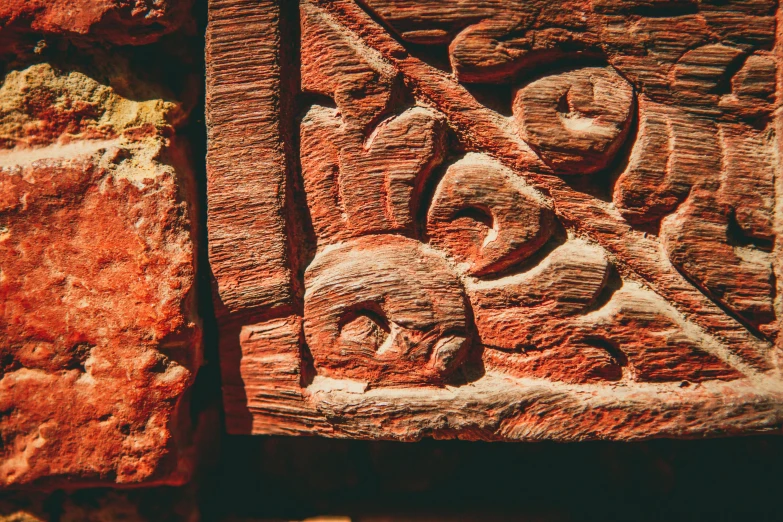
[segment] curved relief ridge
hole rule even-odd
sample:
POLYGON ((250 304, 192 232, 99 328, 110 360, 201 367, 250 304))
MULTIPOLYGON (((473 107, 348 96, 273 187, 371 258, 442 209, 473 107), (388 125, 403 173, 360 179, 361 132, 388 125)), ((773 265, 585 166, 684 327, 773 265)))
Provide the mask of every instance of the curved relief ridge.
POLYGON ((597 35, 589 30, 586 14, 590 8, 587 0, 569 0, 562 2, 533 1, 529 2, 510 2, 506 0, 458 0, 447 2, 436 0, 359 0, 369 9, 390 26, 407 42, 427 45, 448 44, 450 62, 455 75, 461 82, 500 82, 512 78, 520 71, 551 62, 563 57, 597 48, 597 35))
POLYGON ((523 138, 557 174, 591 174, 606 168, 616 155, 629 132, 635 104, 633 88, 610 67, 586 67, 567 72, 545 76, 517 90, 513 102, 513 112, 523 138))
POLYGON ((334 100, 335 108, 314 104, 303 118, 300 127, 301 164, 304 189, 320 248, 331 243, 368 233, 397 232, 412 234, 414 216, 417 210, 411 206, 433 168, 442 161, 446 147, 446 125, 443 116, 430 108, 416 106, 394 113, 402 103, 402 88, 397 72, 372 49, 363 44, 353 35, 343 30, 322 10, 305 2, 301 9, 303 40, 309 46, 303 50, 302 87, 304 92, 327 96, 334 100))
POLYGON ((534 190, 522 184, 510 170, 484 155, 473 153, 450 165, 436 189, 427 217, 427 232, 432 246, 442 249, 458 261, 470 264, 467 273, 477 276, 501 271, 528 257, 539 249, 551 237, 555 219, 553 213, 545 204, 541 195, 534 190))
POLYGON ((380 235, 360 238, 332 247, 318 254, 305 273, 304 333, 313 357, 315 369, 320 375, 347 377, 382 385, 442 382, 461 362, 466 352, 468 327, 462 287, 446 262, 417 241, 398 236, 380 235))
POLYGON ((593 382, 625 379, 659 382, 684 380, 696 382, 711 379, 736 379, 742 375, 715 355, 704 350, 705 339, 691 328, 660 297, 634 283, 624 283, 612 292, 607 301, 595 309, 605 291, 611 268, 601 249, 579 240, 571 240, 556 249, 538 266, 526 273, 468 286, 468 294, 473 307, 480 342, 489 348, 484 354, 488 365, 498 370, 571 382, 593 382))
POLYGON ((413 107, 382 121, 365 141, 363 133, 349 132, 334 109, 314 104, 303 119, 300 130, 302 176, 315 231, 321 246, 366 233, 393 232, 412 233, 417 209, 412 206, 433 168, 441 162, 445 152, 446 128, 443 117, 430 109, 419 107, 413 107))

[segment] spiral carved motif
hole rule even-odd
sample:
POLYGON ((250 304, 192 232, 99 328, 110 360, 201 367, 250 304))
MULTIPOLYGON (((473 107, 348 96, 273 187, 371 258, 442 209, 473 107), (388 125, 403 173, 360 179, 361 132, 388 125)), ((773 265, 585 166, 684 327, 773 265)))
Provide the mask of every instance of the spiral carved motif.
POLYGON ((555 172, 562 174, 589 174, 597 172, 607 167, 624 143, 630 127, 635 103, 632 86, 609 67, 588 67, 541 78, 517 90, 514 97, 513 110, 521 135, 527 142, 555 172))

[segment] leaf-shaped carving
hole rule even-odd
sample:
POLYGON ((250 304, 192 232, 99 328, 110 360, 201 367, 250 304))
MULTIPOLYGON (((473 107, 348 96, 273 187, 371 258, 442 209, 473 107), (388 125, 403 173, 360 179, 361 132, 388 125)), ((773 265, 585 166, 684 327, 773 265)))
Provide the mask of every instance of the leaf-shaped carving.
POLYGON ((720 94, 718 90, 725 73, 744 53, 740 49, 722 44, 709 44, 690 50, 681 56, 672 69, 670 82, 672 90, 678 102, 691 105, 703 105, 708 110, 717 106, 720 94))
POLYGON ((750 2, 701 2, 694 0, 667 2, 644 0, 567 0, 560 2, 489 0, 478 2, 470 0, 359 0, 363 5, 408 43, 429 45, 447 45, 452 70, 460 82, 510 82, 521 75, 536 74, 539 66, 547 67, 577 57, 604 57, 640 90, 658 95, 667 90, 672 67, 688 51, 719 39, 738 44, 742 47, 771 48, 775 38, 775 0, 761 0, 750 2))
POLYGON ((315 231, 321 246, 361 234, 384 232, 411 232, 413 227, 415 193, 421 189, 431 170, 442 160, 446 147, 446 126, 443 116, 426 107, 411 107, 394 115, 392 106, 399 101, 400 89, 396 71, 378 56, 377 52, 361 43, 350 33, 341 29, 328 15, 305 2, 301 7, 303 36, 302 85, 304 91, 332 97, 336 104, 335 109, 314 104, 303 119, 300 127, 301 161, 304 186, 315 231))
MULTIPOLYGON (((727 54, 721 47, 732 45, 743 48, 771 48, 775 38, 775 11, 777 3, 773 0, 762 0, 751 2, 703 2, 686 0, 677 2, 650 2, 646 0, 619 2, 612 0, 592 0, 594 15, 589 23, 598 35, 609 63, 620 71, 638 90, 659 101, 669 97, 674 66, 690 51, 718 42, 724 44, 690 56, 697 59, 690 62, 701 72, 708 72, 699 65, 717 64, 721 59, 719 54, 727 54)), ((699 102, 706 107, 711 103, 708 98, 699 102)))
MULTIPOLYGON (((775 293, 772 260, 768 251, 773 235, 774 180, 773 149, 766 137, 767 131, 743 122, 720 122, 701 114, 691 107, 680 107, 643 100, 640 104, 640 124, 641 138, 632 152, 628 167, 616 182, 614 198, 621 213, 632 223, 656 223, 669 213, 675 212, 661 222, 660 233, 663 245, 673 264, 713 298, 737 313, 746 324, 773 338, 778 334, 773 304, 775 293)), ((739 111, 740 116, 760 114, 764 92, 761 88, 756 104, 744 103, 743 98, 754 98, 741 90, 727 102, 727 111, 739 111)), ((706 67, 701 73, 716 85, 724 68, 706 67)), ((687 99, 695 88, 686 82, 687 99)))
POLYGON ((600 249, 575 239, 556 249, 538 266, 529 272, 469 287, 468 291, 474 310, 479 337, 482 343, 501 350, 487 350, 486 360, 493 368, 571 382, 586 382, 622 378, 625 366, 630 378, 641 381, 698 381, 717 378, 726 379, 738 378, 742 375, 703 347, 708 343, 698 330, 684 322, 673 309, 657 296, 633 283, 624 283, 600 309, 592 310, 607 281, 609 265, 600 249))
POLYGON ((766 334, 774 336, 777 332, 773 303, 774 287, 772 277, 772 260, 770 254, 762 250, 738 244, 731 245, 730 216, 720 206, 713 192, 695 188, 688 199, 674 215, 664 220, 662 238, 671 261, 714 297, 739 314, 746 321, 766 334))
POLYGON ((593 344, 597 341, 610 349, 614 348, 628 360, 622 364, 627 365, 630 378, 639 381, 655 382, 680 381, 700 382, 713 379, 730 380, 744 376, 723 360, 720 344, 686 321, 667 303, 655 294, 633 282, 624 282, 604 307, 580 317, 574 324, 570 341, 576 345, 593 344))
MULTIPOLYGON (((679 169, 669 169, 670 162, 681 161, 682 155, 673 150, 673 134, 685 124, 679 122, 686 118, 676 108, 640 97, 639 102, 639 137, 630 157, 628 166, 620 176, 615 186, 613 198, 625 219, 634 224, 654 222, 673 211, 687 195, 689 190, 688 180, 678 177, 679 169)), ((694 143, 699 146, 700 140, 696 139, 694 143)))
POLYGON ((411 232, 416 211, 413 203, 432 169, 441 161, 445 150, 446 127, 442 116, 427 108, 414 107, 382 121, 365 142, 359 134, 346 132, 340 118, 333 109, 316 105, 310 109, 301 124, 301 160, 303 180, 315 231, 322 246, 344 238, 374 232, 411 232))

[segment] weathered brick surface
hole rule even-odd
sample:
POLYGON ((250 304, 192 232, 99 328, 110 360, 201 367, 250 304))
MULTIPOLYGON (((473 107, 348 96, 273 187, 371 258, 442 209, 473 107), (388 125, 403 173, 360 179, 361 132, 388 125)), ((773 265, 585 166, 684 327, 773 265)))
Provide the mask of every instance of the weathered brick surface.
POLYGON ((56 35, 79 39, 94 40, 121 45, 150 43, 162 35, 173 31, 184 25, 193 25, 190 13, 193 0, 4 0, 0 7, 0 40, 11 38, 15 34, 33 33, 43 35, 56 35))
POLYGON ((185 117, 182 107, 164 91, 134 78, 118 56, 109 61, 105 55, 83 60, 91 66, 75 68, 44 63, 7 70, 0 86, 0 349, 2 364, 0 371, 0 486, 113 483, 130 484, 145 482, 180 483, 190 474, 189 413, 183 398, 200 364, 200 323, 195 310, 195 194, 187 147, 175 138, 175 128, 185 117))
POLYGON ((778 430, 783 426, 783 385, 780 380, 781 342, 781 192, 778 148, 781 51, 776 1, 740 3, 615 1, 472 1, 302 0, 297 3, 213 0, 208 31, 208 126, 210 130, 210 239, 217 303, 228 311, 219 318, 227 427, 233 433, 316 433, 339 437, 415 439, 425 436, 496 440, 682 437, 778 430), (288 58, 295 38, 300 42, 298 60, 288 58))

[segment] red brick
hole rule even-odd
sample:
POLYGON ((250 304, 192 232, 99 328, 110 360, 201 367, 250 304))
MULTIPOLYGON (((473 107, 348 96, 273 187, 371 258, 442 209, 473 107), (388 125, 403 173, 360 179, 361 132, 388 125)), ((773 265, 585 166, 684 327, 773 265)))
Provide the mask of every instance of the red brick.
POLYGON ((188 414, 183 398, 200 364, 200 325, 195 306, 194 187, 184 148, 168 137, 180 110, 177 104, 159 99, 129 100, 82 72, 58 70, 43 64, 7 73, 0 89, 0 126, 4 140, 0 156, 0 354, 0 432, 3 442, 0 458, 0 484, 175 483, 188 479, 190 468, 188 414))

